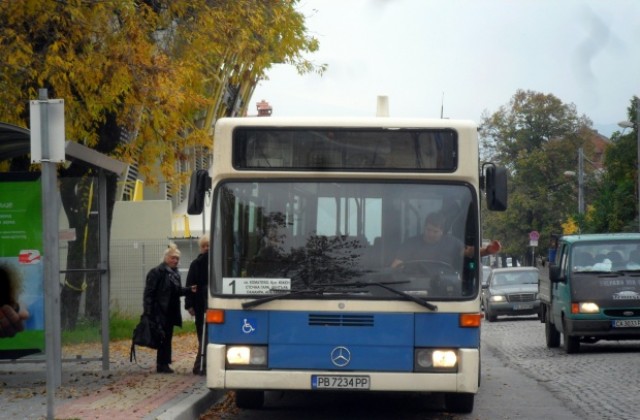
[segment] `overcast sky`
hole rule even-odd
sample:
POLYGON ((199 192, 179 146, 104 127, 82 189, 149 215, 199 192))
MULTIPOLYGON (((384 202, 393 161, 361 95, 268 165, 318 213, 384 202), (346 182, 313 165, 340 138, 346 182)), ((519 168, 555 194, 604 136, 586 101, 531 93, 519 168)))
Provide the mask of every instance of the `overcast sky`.
POLYGON ((320 51, 306 57, 318 64, 325 63, 329 66, 323 77, 316 74, 298 75, 292 66, 276 65, 267 73, 269 80, 260 81, 251 100, 249 114, 256 115, 255 102, 265 99, 273 106, 273 116, 375 116, 377 95, 388 95, 390 115, 394 117, 440 117, 442 104, 444 117, 479 121, 485 112, 492 113, 508 103, 519 88, 554 95, 565 103, 575 103, 578 113, 586 115, 603 134, 610 135, 619 121, 627 119, 627 108, 633 95, 640 95, 640 0, 300 0, 299 9, 305 15, 308 32, 320 40, 320 51))

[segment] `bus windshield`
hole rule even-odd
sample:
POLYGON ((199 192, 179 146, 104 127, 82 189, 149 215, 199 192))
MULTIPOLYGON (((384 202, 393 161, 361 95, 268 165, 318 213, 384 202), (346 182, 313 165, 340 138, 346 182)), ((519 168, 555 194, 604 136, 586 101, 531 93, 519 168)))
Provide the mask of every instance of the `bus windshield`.
POLYGON ((402 294, 394 293, 387 288, 430 300, 466 300, 475 298, 478 289, 477 270, 477 203, 473 187, 463 183, 444 184, 388 181, 383 182, 334 180, 311 181, 286 179, 278 180, 222 182, 215 191, 215 224, 218 228, 212 237, 213 265, 211 290, 214 295, 265 295, 309 290, 322 292, 313 298, 328 298, 346 294, 355 299, 399 299, 402 294), (439 231, 437 241, 429 242, 434 229, 439 231), (368 287, 371 282, 386 287, 368 287))

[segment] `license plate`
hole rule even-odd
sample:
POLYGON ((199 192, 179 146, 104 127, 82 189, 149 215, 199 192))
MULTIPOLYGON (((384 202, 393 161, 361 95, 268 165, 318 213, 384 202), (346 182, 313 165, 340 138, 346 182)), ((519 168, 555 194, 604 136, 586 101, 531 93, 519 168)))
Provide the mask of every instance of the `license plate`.
POLYGON ((312 375, 311 380, 311 385, 312 389, 334 389, 357 390, 366 390, 370 389, 370 376, 354 376, 332 375, 312 375))
POLYGON ((513 309, 516 310, 528 310, 533 308, 533 304, 514 304, 513 309))
POLYGON ((615 328, 640 328, 640 320, 613 320, 611 325, 615 328))

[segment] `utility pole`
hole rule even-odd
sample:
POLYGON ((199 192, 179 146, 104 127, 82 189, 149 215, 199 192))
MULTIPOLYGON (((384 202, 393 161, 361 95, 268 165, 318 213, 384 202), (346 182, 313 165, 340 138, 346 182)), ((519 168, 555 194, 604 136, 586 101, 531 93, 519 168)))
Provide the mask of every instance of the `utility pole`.
POLYGON ((638 228, 640 232, 640 97, 636 97, 636 119, 634 127, 635 127, 637 139, 637 162, 636 166, 637 176, 637 181, 638 203, 638 221, 639 225, 638 228))
POLYGON ((584 192, 584 151, 581 146, 578 150, 578 213, 582 215, 585 211, 584 192))

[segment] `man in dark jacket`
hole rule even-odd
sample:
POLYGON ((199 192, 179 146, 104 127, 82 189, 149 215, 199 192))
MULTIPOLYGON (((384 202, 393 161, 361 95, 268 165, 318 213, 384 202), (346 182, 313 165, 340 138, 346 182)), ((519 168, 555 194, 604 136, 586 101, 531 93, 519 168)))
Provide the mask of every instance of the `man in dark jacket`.
POLYGON ((191 263, 188 271, 186 283, 186 287, 197 286, 197 292, 193 294, 187 294, 185 300, 185 308, 191 316, 195 316, 195 322, 198 338, 198 349, 193 368, 193 374, 204 374, 206 371, 206 359, 205 355, 206 345, 206 339, 203 343, 204 318, 207 307, 208 291, 208 262, 209 240, 208 235, 203 235, 198 241, 200 253, 191 263))
POLYGON ((182 327, 182 319, 180 305, 180 297, 190 294, 198 289, 194 286, 190 288, 182 287, 180 275, 177 267, 180 259, 180 252, 175 244, 171 244, 164 253, 163 262, 149 271, 147 275, 143 299, 144 313, 159 325, 163 334, 163 338, 157 351, 156 366, 157 373, 171 373, 175 372, 168 366, 172 361, 172 339, 174 326, 182 327))

